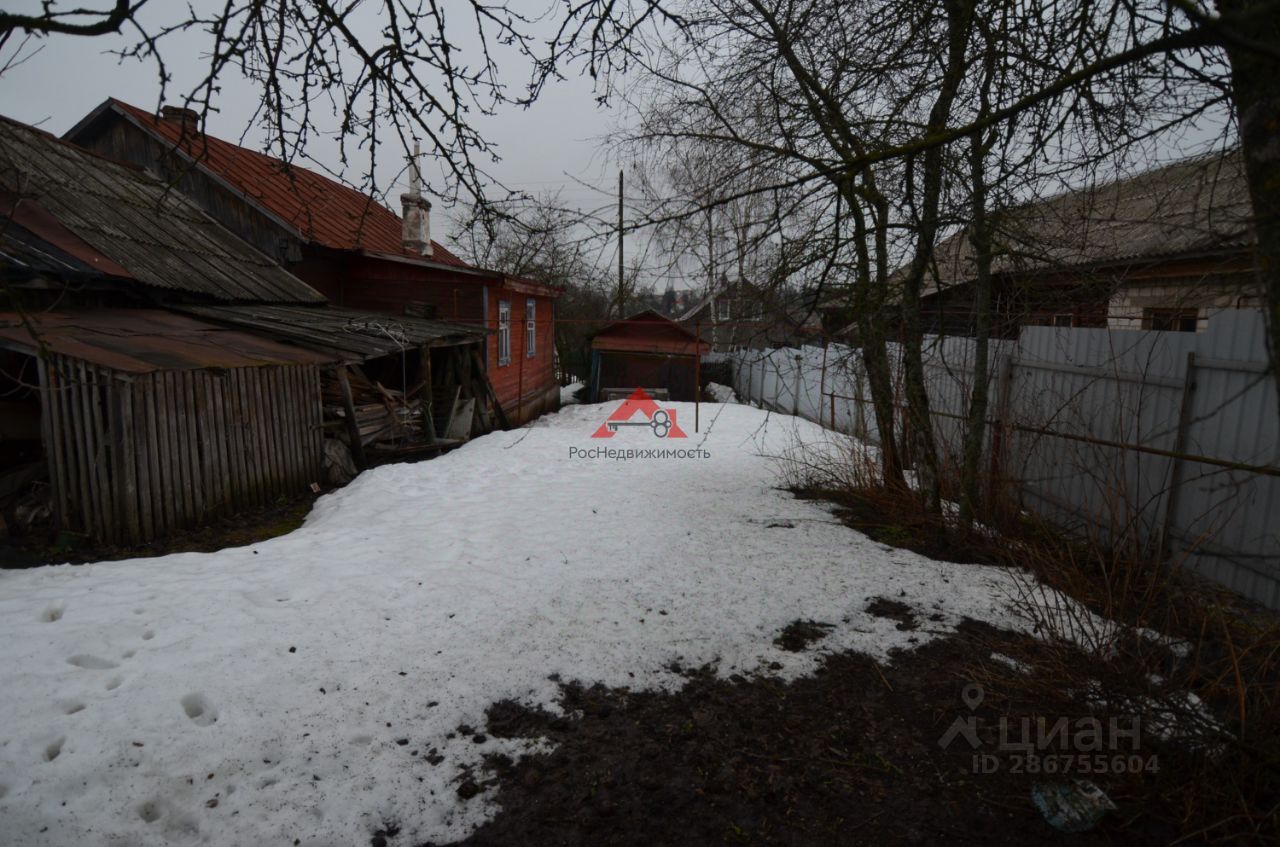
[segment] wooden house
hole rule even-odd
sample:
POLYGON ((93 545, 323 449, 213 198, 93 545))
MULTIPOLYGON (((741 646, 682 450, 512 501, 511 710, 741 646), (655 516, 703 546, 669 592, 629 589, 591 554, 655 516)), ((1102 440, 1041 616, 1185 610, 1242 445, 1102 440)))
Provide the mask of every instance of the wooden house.
POLYGON ((34 128, 0 118, 0 273, 5 278, 0 313, 0 412, 0 501, 10 525, 16 500, 42 497, 59 529, 109 543, 147 541, 220 515, 259 506, 323 480, 348 452, 365 462, 442 449, 498 423, 493 393, 477 364, 487 333, 479 327, 332 308, 321 294, 214 221, 189 199, 135 167, 103 158, 34 128))
MULTIPOLYGON (((1209 309, 1260 307, 1262 292, 1254 274, 1252 211, 1241 155, 1237 151, 1189 159, 1147 172, 1008 209, 994 217, 993 299, 997 335, 1015 335, 1020 325, 1041 325, 1191 331, 1205 329, 1209 309)), ((968 232, 959 232, 939 244, 922 299, 922 315, 931 331, 968 335, 973 325, 974 248, 968 232)))
POLYGON ((653 310, 645 310, 621 320, 615 321, 596 333, 592 340, 592 367, 589 384, 590 402, 624 398, 637 388, 644 388, 653 398, 689 401, 697 400, 699 359, 710 351, 710 345, 677 323, 653 310))
POLYGON ((468 265, 430 237, 430 203, 421 195, 414 168, 409 190, 401 196, 402 218, 365 194, 319 174, 199 132, 194 112, 167 106, 160 115, 109 99, 80 121, 65 137, 96 152, 144 167, 184 192, 224 226, 310 284, 336 305, 391 315, 463 322, 492 331, 481 351, 481 360, 506 418, 513 426, 558 406, 559 390, 554 367, 554 308, 559 289, 468 265))

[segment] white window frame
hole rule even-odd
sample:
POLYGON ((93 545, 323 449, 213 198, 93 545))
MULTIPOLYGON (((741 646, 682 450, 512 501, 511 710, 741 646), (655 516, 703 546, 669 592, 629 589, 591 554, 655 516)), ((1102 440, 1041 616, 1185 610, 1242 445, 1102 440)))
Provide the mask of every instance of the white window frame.
POLYGON ((526 342, 526 358, 535 358, 536 354, 536 300, 529 298, 526 303, 526 320, 525 324, 526 342))
POLYGON ((729 321, 731 317, 731 304, 730 300, 726 298, 722 298, 716 304, 717 308, 715 317, 719 321, 729 321))
POLYGON ((498 334, 497 338, 498 352, 498 366, 505 366, 511 364, 511 300, 498 300, 498 334))

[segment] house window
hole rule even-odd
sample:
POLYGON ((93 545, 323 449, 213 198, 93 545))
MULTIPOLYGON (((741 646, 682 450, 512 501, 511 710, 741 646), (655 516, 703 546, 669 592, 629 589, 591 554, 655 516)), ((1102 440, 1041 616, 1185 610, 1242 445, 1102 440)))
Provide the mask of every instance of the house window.
POLYGON ((1158 308, 1143 309, 1143 328, 1148 330, 1186 332, 1197 332, 1199 313, 1196 309, 1158 308))
POLYGON ((717 301, 717 310, 718 320, 723 321, 728 321, 730 318, 730 300, 726 298, 723 298, 717 301))
POLYGON ((525 329, 526 341, 526 357, 533 358, 536 354, 536 301, 533 299, 528 299, 526 305, 526 325, 525 329))
POLYGON ((498 362, 500 366, 509 365, 511 361, 511 301, 501 299, 498 303, 498 362))

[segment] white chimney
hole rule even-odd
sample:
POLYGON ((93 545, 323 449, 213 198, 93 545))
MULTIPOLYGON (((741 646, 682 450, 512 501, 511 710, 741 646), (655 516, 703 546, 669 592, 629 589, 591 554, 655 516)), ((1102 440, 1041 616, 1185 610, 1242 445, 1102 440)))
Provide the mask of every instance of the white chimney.
POLYGON ((432 247, 430 237, 430 215, 431 203, 421 195, 419 164, 420 150, 419 144, 415 141, 414 154, 411 162, 410 175, 411 182, 409 193, 401 195, 402 209, 402 242, 404 250, 428 257, 432 256, 432 247))

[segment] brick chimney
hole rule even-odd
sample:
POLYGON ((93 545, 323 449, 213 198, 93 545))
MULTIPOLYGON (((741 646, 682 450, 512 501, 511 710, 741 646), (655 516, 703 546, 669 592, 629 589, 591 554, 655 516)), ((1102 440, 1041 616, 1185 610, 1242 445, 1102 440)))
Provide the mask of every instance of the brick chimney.
POLYGON ((421 195, 419 164, 420 151, 419 144, 415 142, 414 153, 411 163, 409 192, 401 195, 402 209, 402 246, 407 251, 428 257, 432 256, 432 246, 430 238, 430 215, 431 203, 421 195))
POLYGON ((183 107, 164 105, 161 110, 162 119, 168 122, 179 124, 184 133, 194 134, 199 132, 199 113, 192 109, 183 107))

